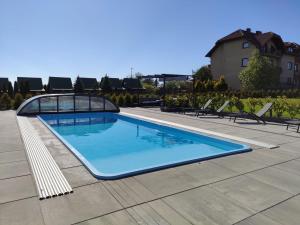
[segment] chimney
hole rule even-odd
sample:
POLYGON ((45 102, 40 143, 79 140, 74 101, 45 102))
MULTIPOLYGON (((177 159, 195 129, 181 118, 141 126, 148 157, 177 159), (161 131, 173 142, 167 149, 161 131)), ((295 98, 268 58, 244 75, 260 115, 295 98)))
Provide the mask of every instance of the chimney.
POLYGON ((247 28, 246 30, 247 32, 251 32, 251 28, 247 28))
POLYGON ((256 31, 256 35, 261 35, 263 33, 260 31, 256 31))

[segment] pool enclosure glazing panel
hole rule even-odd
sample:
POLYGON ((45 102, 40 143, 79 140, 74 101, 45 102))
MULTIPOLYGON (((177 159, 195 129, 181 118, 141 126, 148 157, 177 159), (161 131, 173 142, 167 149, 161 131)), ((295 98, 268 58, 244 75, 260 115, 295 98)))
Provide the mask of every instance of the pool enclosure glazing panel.
POLYGON ((91 102, 91 111, 100 111, 104 110, 104 103, 105 99, 101 96, 91 96, 90 100, 91 102))
POLYGON ((38 113, 39 111, 39 99, 37 99, 35 100, 24 106, 24 107, 21 112, 22 113, 27 114, 38 113))
POLYGON ((57 97, 44 97, 40 99, 40 111, 43 112, 57 112, 57 97))
POLYGON ((59 112, 73 112, 74 110, 74 96, 58 96, 59 112))
POLYGON ((89 111, 90 107, 89 98, 89 96, 75 96, 75 111, 89 111))
POLYGON ((116 110, 116 106, 112 103, 109 101, 105 100, 105 110, 110 111, 116 110))

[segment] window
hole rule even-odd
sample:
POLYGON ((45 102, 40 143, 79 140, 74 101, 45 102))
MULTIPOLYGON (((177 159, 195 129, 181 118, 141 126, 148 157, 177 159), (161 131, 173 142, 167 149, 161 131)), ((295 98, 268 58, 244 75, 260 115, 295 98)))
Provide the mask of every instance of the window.
POLYGON ((294 71, 298 72, 298 64, 294 64, 294 71))
POLYGON ((243 43, 242 47, 245 48, 249 48, 249 42, 243 42, 243 43))
POLYGON ((289 77, 287 79, 287 84, 290 85, 292 84, 292 79, 293 78, 289 77))
POLYGON ((290 46, 288 49, 288 52, 292 53, 293 51, 293 50, 290 46))
POLYGON ((288 62, 288 70, 292 70, 293 68, 293 63, 292 62, 288 62))
POLYGON ((248 64, 248 58, 242 58, 241 66, 244 67, 246 67, 248 64))

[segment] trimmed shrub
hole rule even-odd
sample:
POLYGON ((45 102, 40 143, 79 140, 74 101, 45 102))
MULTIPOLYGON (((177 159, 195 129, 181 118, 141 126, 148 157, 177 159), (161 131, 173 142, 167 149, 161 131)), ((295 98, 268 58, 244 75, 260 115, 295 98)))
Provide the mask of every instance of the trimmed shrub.
POLYGON ((15 95, 14 102, 14 109, 17 109, 22 103, 24 101, 23 97, 20 93, 16 93, 15 95))
POLYGON ((114 93, 111 97, 111 101, 115 104, 117 104, 117 98, 115 94, 114 93))
POLYGON ((132 96, 128 93, 125 94, 125 100, 124 98, 125 102, 125 106, 131 106, 132 104, 132 96))
POLYGON ((138 104, 138 96, 137 95, 133 95, 132 98, 132 103, 134 104, 138 104))
POLYGON ((235 97, 235 96, 231 98, 231 101, 234 106, 240 111, 242 111, 244 109, 244 105, 242 101, 237 97, 235 97))
POLYGON ((300 104, 295 103, 293 102, 289 102, 287 105, 287 110, 291 118, 294 119, 299 112, 300 114, 300 104))
POLYGON ((124 106, 124 96, 123 95, 119 95, 118 98, 117 102, 118 106, 124 106))
POLYGON ((285 96, 279 97, 281 96, 278 96, 273 103, 273 105, 272 109, 273 109, 275 113, 278 118, 282 116, 283 114, 287 109, 287 103, 286 98, 285 96))
POLYGON ((0 109, 5 110, 10 109, 11 107, 11 99, 7 93, 3 93, 0 98, 0 109))
POLYGON ((254 98, 248 98, 246 103, 248 106, 250 113, 254 113, 256 111, 256 107, 260 105, 262 105, 262 103, 260 99, 254 98))

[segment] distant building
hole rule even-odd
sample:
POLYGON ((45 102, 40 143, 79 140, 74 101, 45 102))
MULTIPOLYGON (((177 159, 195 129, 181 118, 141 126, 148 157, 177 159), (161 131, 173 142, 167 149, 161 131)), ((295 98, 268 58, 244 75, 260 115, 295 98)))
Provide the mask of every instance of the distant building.
POLYGON ((214 79, 218 79, 220 75, 224 75, 225 79, 229 86, 229 88, 236 89, 240 88, 239 74, 248 64, 249 59, 255 49, 258 49, 261 54, 270 57, 273 63, 281 68, 280 81, 281 87, 285 88, 300 87, 300 73, 299 69, 300 61, 300 44, 288 42, 283 42, 282 38, 277 34, 270 32, 263 33, 260 31, 252 32, 249 28, 245 30, 240 29, 218 40, 213 48, 207 53, 206 57, 210 57, 211 61, 211 70, 214 79))
POLYGON ((124 78, 123 81, 122 85, 126 90, 131 91, 144 90, 144 89, 139 79, 135 78, 124 78))
POLYGON ((71 92, 73 91, 73 87, 72 83, 71 78, 65 77, 49 77, 48 86, 48 92, 50 93, 71 92))
POLYGON ((31 77, 17 77, 18 91, 22 92, 22 88, 26 89, 26 91, 31 92, 43 92, 45 91, 43 87, 42 80, 41 78, 31 77))
POLYGON ((9 83, 9 82, 8 78, 0 78, 0 93, 5 91, 6 93, 8 91, 9 83))
POLYGON ((110 85, 112 90, 123 90, 122 84, 122 80, 121 80, 118 78, 108 78, 110 85))
POLYGON ((90 92, 97 91, 99 90, 99 86, 96 78, 90 78, 78 77, 79 80, 81 84, 82 88, 84 92, 90 92))

